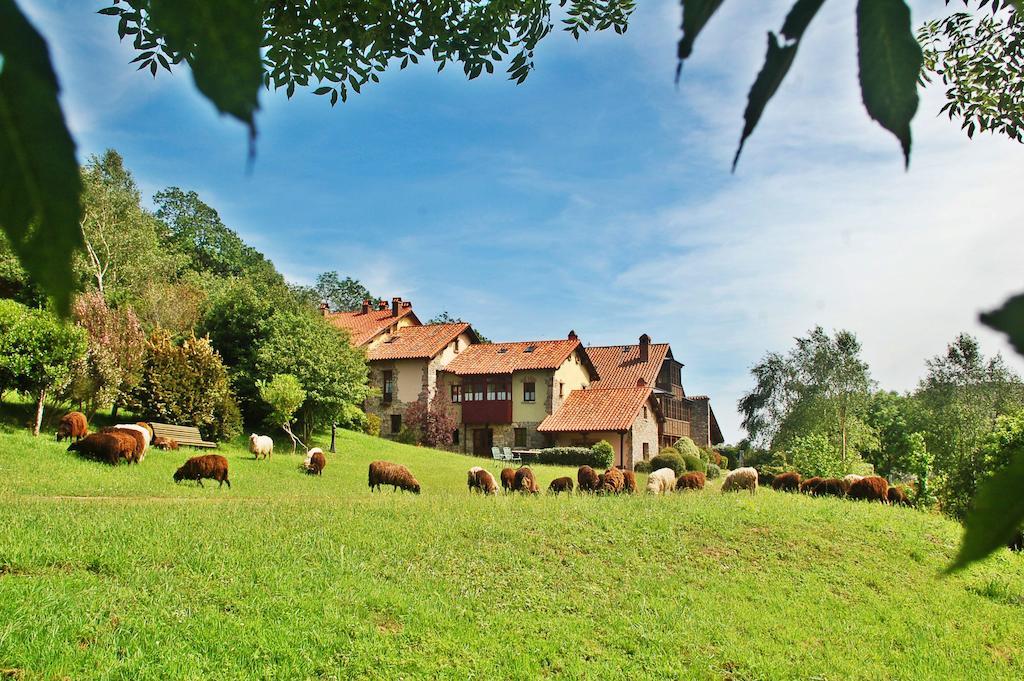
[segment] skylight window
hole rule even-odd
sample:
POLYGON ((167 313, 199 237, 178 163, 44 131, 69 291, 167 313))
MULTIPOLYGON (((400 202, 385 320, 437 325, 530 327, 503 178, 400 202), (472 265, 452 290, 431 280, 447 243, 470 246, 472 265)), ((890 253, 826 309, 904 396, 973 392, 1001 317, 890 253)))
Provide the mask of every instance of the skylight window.
POLYGON ((531 353, 536 349, 536 345, 528 345, 524 350, 525 353, 531 353))
POLYGON ((503 354, 507 353, 508 349, 503 347, 501 349, 500 347, 497 351, 498 354, 503 354))

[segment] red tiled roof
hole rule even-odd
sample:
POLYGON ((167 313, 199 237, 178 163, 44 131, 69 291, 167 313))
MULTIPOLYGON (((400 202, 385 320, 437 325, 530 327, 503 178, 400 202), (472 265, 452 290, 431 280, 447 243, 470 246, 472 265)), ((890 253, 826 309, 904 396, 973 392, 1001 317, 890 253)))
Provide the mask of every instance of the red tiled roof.
POLYGON ((651 396, 652 388, 648 386, 636 386, 616 388, 592 388, 572 391, 556 412, 546 417, 538 427, 539 432, 576 432, 625 431, 631 427, 641 408, 651 396))
POLYGON ((369 350, 367 356, 369 360, 386 360, 432 358, 440 352, 461 334, 467 331, 473 336, 469 323, 452 323, 402 327, 386 341, 369 350))
POLYGON ((469 347, 447 365, 445 370, 458 375, 497 374, 510 374, 515 371, 549 369, 557 369, 581 343, 577 338, 568 340, 477 344, 469 347), (528 347, 534 348, 530 352, 526 351, 528 347))
POLYGON ((327 313, 326 320, 338 328, 350 331, 352 345, 362 346, 402 318, 410 316, 415 326, 420 324, 411 307, 398 309, 398 317, 392 315, 390 308, 383 310, 371 310, 365 314, 360 311, 327 313))
POLYGON ((643 378, 648 386, 654 386, 669 349, 669 344, 649 344, 648 361, 641 363, 639 345, 623 345, 586 348, 586 352, 595 366, 600 377, 591 387, 607 388, 636 387, 638 378, 643 378))

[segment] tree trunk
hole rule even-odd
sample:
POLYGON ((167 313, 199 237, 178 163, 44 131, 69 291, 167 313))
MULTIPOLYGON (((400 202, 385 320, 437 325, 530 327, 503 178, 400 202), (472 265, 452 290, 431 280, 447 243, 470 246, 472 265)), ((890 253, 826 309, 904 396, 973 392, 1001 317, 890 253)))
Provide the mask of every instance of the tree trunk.
POLYGON ((33 428, 33 436, 38 436, 40 432, 44 408, 44 402, 46 394, 46 388, 40 390, 37 404, 35 420, 33 428))
POLYGON ((111 415, 112 419, 116 419, 118 414, 119 405, 117 401, 115 401, 112 406, 111 415))

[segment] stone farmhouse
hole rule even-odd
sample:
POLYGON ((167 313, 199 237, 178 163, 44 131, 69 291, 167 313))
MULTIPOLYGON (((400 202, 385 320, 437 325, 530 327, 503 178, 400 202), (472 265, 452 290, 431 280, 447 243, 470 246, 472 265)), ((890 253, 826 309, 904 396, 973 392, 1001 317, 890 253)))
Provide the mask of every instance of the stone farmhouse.
POLYGON ((532 449, 557 445, 586 447, 604 439, 613 445, 616 464, 631 469, 636 461, 646 460, 682 436, 689 436, 699 446, 711 446, 724 441, 707 396, 687 396, 682 385, 682 364, 675 359, 668 343, 653 343, 645 333, 636 344, 586 348, 573 331, 564 339, 482 344, 469 323, 422 325, 409 302, 395 297, 390 303, 365 301, 359 311, 332 313, 323 305, 322 312, 331 324, 349 331, 353 344, 366 348, 371 384, 380 391, 363 406, 381 418, 383 436, 395 436, 402 428, 404 411, 417 399, 432 399, 439 391, 445 396, 459 426, 453 434, 453 450, 489 457, 493 446, 532 449))

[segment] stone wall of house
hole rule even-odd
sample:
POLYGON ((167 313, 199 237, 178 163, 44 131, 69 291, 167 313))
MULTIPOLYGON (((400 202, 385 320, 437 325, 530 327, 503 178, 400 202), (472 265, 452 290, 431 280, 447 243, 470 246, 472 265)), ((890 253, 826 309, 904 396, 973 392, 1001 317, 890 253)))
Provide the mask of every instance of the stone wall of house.
POLYGON ((710 410, 709 399, 705 397, 699 397, 691 400, 691 408, 690 437, 698 447, 707 447, 711 446, 710 426, 710 410))
POLYGON ((651 404, 647 404, 645 409, 635 420, 631 429, 627 451, 626 468, 632 470, 637 462, 648 459, 659 452, 659 434, 657 418, 651 404), (647 447, 646 458, 644 450, 645 443, 647 447))

